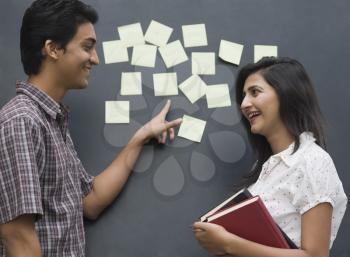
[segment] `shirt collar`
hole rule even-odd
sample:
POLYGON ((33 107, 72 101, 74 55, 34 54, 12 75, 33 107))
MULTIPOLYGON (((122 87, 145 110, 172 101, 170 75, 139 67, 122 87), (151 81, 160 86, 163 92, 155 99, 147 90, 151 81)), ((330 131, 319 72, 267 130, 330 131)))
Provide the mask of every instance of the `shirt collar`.
POLYGON ((65 106, 63 104, 59 103, 54 100, 47 94, 32 84, 29 83, 25 81, 17 81, 16 86, 16 93, 19 94, 24 94, 28 96, 36 102, 48 115, 54 119, 56 119, 57 115, 61 115, 64 116, 68 115, 69 111, 69 109, 65 106))
MULTIPOLYGON (((270 157, 275 158, 281 158, 284 163, 289 167, 293 166, 298 160, 298 159, 302 153, 299 151, 293 153, 295 142, 294 142, 288 146, 288 148, 281 152, 270 157)), ((312 132, 304 132, 300 134, 299 139, 300 142, 299 149, 303 149, 311 143, 315 142, 316 140, 314 137, 312 132)))

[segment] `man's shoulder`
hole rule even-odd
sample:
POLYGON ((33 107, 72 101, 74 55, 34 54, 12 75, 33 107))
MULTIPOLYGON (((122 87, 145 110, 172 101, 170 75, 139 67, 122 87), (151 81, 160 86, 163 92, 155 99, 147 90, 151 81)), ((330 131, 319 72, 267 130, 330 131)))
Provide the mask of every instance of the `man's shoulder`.
POLYGON ((17 95, 4 105, 0 110, 0 127, 4 126, 7 123, 13 121, 17 119, 23 119, 28 121, 34 124, 40 124, 41 115, 39 106, 31 99, 25 95, 21 94, 17 95))

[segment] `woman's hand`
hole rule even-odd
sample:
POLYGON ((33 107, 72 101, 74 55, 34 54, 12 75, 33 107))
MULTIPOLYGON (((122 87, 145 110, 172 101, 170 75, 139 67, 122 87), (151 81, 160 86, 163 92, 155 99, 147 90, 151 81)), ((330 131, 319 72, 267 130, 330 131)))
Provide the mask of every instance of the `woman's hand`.
POLYGON ((193 230, 196 238, 201 246, 207 250, 211 255, 218 256, 228 256, 227 250, 226 250, 230 240, 229 239, 234 235, 227 231, 221 226, 215 224, 202 222, 197 222, 193 224, 193 230))
POLYGON ((164 144, 166 141, 167 135, 169 132, 169 136, 170 140, 173 140, 175 135, 174 132, 174 127, 176 127, 181 124, 182 120, 181 118, 171 121, 166 121, 165 118, 170 108, 171 103, 169 99, 166 104, 160 112, 152 119, 148 122, 136 132, 136 135, 142 138, 143 143, 147 143, 150 139, 155 138, 159 141, 157 142, 164 144))

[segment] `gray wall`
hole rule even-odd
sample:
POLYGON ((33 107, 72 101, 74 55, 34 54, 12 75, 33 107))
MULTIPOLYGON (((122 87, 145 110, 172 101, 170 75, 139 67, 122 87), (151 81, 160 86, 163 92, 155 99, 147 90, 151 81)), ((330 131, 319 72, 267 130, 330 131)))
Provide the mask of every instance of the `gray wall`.
MULTIPOLYGON (((136 68, 127 63, 105 65, 103 57, 101 41, 117 39, 116 27, 140 21, 145 32, 152 18, 174 28, 170 41, 182 39, 181 26, 185 24, 206 23, 209 46, 185 49, 189 55, 192 51, 218 51, 220 38, 245 44, 241 65, 253 61, 253 44, 278 44, 280 56, 289 56, 297 59, 303 63, 314 82, 323 112, 328 124, 328 150, 334 160, 348 196, 350 189, 350 180, 347 149, 350 144, 350 109, 348 105, 350 90, 348 83, 348 70, 350 66, 350 2, 346 0, 333 1, 259 0, 176 0, 103 0, 96 1, 88 0, 98 11, 101 19, 95 28, 99 42, 97 48, 101 64, 93 70, 88 89, 77 92, 70 92, 64 100, 72 109, 71 132, 80 156, 89 173, 96 175, 110 163, 134 130, 151 117, 165 98, 153 96, 151 77, 152 73, 166 70, 159 55, 155 69, 136 68), (121 71, 143 71, 144 81, 144 95, 140 97, 129 97, 132 108, 131 114, 132 122, 128 125, 104 125, 104 100, 122 99, 118 94, 121 71)), ((208 121, 202 143, 198 144, 177 138, 174 143, 161 146, 151 144, 146 147, 133 174, 119 198, 112 204, 96 222, 86 222, 87 256, 119 256, 128 257, 141 256, 166 257, 207 256, 194 239, 190 226, 202 213, 232 192, 233 185, 238 182, 243 172, 247 170, 251 161, 251 152, 240 123, 240 118, 232 107, 208 111, 204 98, 192 106, 181 94, 172 98, 174 109, 168 117, 175 118, 187 113, 208 121)), ((31 1, 25 0, 8 0, 0 2, 0 54, 1 58, 0 73, 1 80, 0 107, 15 95, 15 80, 25 78, 20 62, 19 45, 19 32, 21 19, 24 11, 31 1)), ((350 218, 348 210, 333 247, 331 257, 349 257, 350 218)), ((217 75, 203 77, 207 83, 227 83, 232 87, 238 68, 217 60, 217 75)), ((168 70, 177 72, 179 83, 190 74, 190 63, 188 62, 168 70)), ((230 98, 234 99, 234 90, 230 98)))

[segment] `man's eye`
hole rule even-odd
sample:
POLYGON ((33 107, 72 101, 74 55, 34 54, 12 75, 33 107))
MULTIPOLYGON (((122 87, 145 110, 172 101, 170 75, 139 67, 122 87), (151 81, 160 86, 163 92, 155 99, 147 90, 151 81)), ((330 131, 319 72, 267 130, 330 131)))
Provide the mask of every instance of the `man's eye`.
POLYGON ((90 51, 92 48, 93 47, 89 45, 85 45, 84 47, 83 45, 83 49, 86 51, 90 51))

